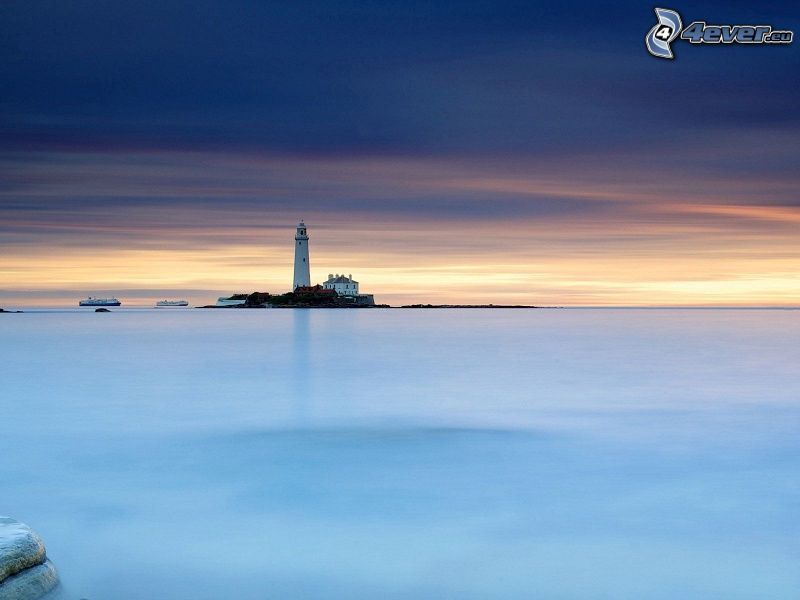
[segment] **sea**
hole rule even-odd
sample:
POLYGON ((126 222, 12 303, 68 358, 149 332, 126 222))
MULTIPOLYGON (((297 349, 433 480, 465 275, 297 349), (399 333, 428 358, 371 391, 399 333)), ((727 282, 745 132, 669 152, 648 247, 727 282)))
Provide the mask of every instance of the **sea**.
POLYGON ((800 587, 800 311, 740 309, 516 309, 226 310, 113 308, 103 315, 90 309, 42 310, 0 315, 0 513, 25 522, 42 536, 62 581, 57 597, 70 600, 323 598, 582 599, 797 599, 800 587))

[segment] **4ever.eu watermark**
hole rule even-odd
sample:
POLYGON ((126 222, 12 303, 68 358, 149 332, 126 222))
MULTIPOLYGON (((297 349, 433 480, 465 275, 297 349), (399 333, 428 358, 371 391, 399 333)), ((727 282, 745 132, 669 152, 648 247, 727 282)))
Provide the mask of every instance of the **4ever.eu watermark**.
POLYGON ((681 17, 676 10, 661 8, 654 8, 659 23, 650 29, 645 38, 646 46, 651 55, 661 58, 672 59, 674 56, 671 44, 677 40, 686 41, 692 44, 790 44, 793 40, 793 31, 782 29, 775 29, 772 25, 764 24, 753 25, 747 24, 709 24, 704 21, 694 21, 687 27, 683 28, 681 17))

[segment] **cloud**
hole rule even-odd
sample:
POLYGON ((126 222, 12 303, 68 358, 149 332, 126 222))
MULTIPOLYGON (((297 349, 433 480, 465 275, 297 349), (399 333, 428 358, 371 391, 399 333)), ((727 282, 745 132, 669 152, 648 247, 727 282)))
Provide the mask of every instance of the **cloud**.
MULTIPOLYGON (((453 295, 451 299, 544 296, 550 301, 659 302, 660 293, 674 301, 719 302, 726 297, 701 286, 663 283, 702 279, 731 281, 729 301, 785 301, 791 295, 787 263, 799 256, 796 158, 800 149, 800 107, 788 92, 800 59, 791 48, 681 47, 675 62, 656 61, 643 50, 643 35, 653 24, 652 10, 634 2, 605 7, 598 18, 596 3, 572 0, 545 7, 521 2, 323 2, 261 3, 196 1, 190 5, 145 1, 132 6, 84 2, 5 3, 0 8, 0 76, 6 84, 0 113, 0 285, 7 289, 82 289, 110 282, 121 289, 217 289, 221 286, 285 285, 286 242, 298 217, 313 225, 316 263, 321 269, 360 271, 381 293, 453 295), (775 281, 759 290, 759 272, 775 281)), ((798 26, 797 17, 781 3, 742 6, 705 2, 677 7, 686 16, 744 22, 763 17, 789 28, 798 26)))
MULTIPOLYGON (((644 53, 642 39, 654 16, 638 3, 605 8, 598 22, 594 3, 574 0, 547 8, 515 2, 328 3, 321 1, 289 3, 219 3, 200 1, 191 4, 142 2, 133 7, 92 3, 4 3, 0 75, 7 83, 0 120, 5 145, 79 145, 102 148, 156 146, 173 148, 238 149, 335 155, 363 153, 538 156, 648 147, 655 151, 667 141, 697 142, 744 126, 755 129, 797 128, 800 110, 781 82, 798 70, 798 56, 785 48, 685 48, 676 62, 662 65, 644 53)), ((785 8, 769 7, 770 16, 788 26, 797 19, 785 8)), ((692 6, 686 14, 714 14, 722 9, 711 3, 692 6)), ((742 11, 725 7, 732 20, 742 11)))

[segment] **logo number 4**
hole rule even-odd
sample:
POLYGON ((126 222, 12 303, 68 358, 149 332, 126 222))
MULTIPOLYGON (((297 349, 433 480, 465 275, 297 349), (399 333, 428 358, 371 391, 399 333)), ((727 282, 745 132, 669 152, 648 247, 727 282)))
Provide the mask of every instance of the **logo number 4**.
POLYGON ((673 32, 672 28, 666 25, 664 25, 655 33, 655 37, 659 38, 663 40, 669 40, 673 32))

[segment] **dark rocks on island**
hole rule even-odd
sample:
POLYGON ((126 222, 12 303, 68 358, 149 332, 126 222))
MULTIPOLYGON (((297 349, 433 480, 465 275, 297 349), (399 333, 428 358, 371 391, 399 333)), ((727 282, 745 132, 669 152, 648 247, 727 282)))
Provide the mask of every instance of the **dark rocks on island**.
POLYGON ((24 311, 16 311, 6 310, 2 308, 0 308, 0 313, 20 313, 24 311))
POLYGON ((99 308, 95 309, 96 314, 97 313, 101 313, 105 312, 106 313, 111 312, 109 309, 105 308, 99 308))
POLYGON ((0 600, 35 600, 43 597, 58 585, 58 577, 56 569, 47 558, 44 544, 41 538, 26 525, 8 517, 0 517, 0 600))
POLYGON ((339 295, 335 290, 322 288, 319 284, 315 286, 298 286, 294 291, 276 295, 265 292, 255 292, 248 294, 235 294, 227 298, 220 298, 226 301, 238 301, 222 305, 207 305, 198 308, 216 308, 237 309, 260 308, 372 308, 387 307, 387 305, 376 305, 372 294, 363 294, 356 296, 349 296, 339 295))
POLYGON ((294 291, 279 295, 273 295, 257 292, 249 295, 244 307, 262 306, 276 308, 292 308, 296 307, 309 308, 346 308, 375 305, 371 297, 364 296, 365 302, 358 302, 356 297, 340 296, 335 290, 322 288, 319 284, 315 286, 298 286, 294 291))

